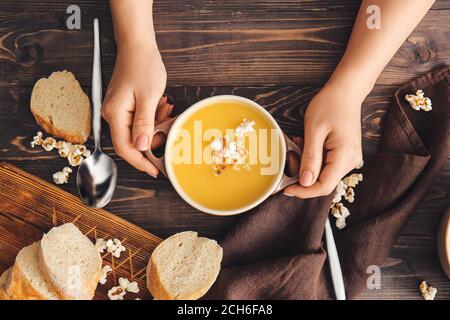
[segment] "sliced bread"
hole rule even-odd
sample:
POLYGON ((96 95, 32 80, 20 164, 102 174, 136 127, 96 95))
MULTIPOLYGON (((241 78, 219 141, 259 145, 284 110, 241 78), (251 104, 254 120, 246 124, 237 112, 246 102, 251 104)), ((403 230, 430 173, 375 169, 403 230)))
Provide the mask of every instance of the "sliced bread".
POLYGON ((99 279, 102 266, 102 258, 92 242, 72 223, 68 223, 52 229, 42 237, 39 255, 40 266, 48 282, 54 286, 63 299, 76 300, 88 300, 93 298, 99 279))
POLYGON ((6 292, 6 286, 10 272, 10 269, 5 270, 0 277, 0 300, 9 300, 9 297, 7 293, 6 292))
POLYGON ((59 295, 57 293, 46 281, 39 267, 38 259, 38 255, 40 244, 37 242, 24 248, 18 253, 13 267, 8 277, 6 288, 6 292, 12 300, 55 300, 59 299, 59 295))
POLYGON ((89 99, 82 89, 79 83, 71 72, 65 70, 63 71, 54 72, 47 78, 43 78, 37 81, 33 89, 30 102, 31 110, 37 122, 47 133, 73 143, 77 143, 81 144, 85 142, 90 134, 91 128, 91 112, 89 99))
POLYGON ((152 254, 147 269, 147 286, 153 297, 160 300, 193 300, 198 299, 206 293, 215 281, 219 273, 223 253, 221 248, 216 241, 202 237, 198 237, 197 233, 188 231, 175 234, 159 244, 152 254))

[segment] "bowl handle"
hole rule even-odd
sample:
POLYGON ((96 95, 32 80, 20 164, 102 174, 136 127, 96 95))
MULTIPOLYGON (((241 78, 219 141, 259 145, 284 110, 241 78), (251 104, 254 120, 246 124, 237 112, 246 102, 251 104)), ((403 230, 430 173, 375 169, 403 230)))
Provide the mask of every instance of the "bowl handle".
MULTIPOLYGON (((272 194, 274 194, 282 190, 288 186, 296 183, 300 180, 298 174, 292 177, 290 177, 284 173, 279 183, 274 190, 272 194)), ((292 151, 298 154, 299 158, 301 158, 302 151, 301 150, 299 146, 294 142, 286 135, 284 133, 284 136, 286 144, 286 154, 290 151, 292 151)))
MULTIPOLYGON (((165 165, 164 155, 161 157, 156 157, 153 153, 151 149, 150 149, 145 152, 146 157, 167 177, 167 173, 165 165)), ((167 138, 167 136, 176 118, 176 117, 173 118, 158 125, 157 125, 154 131, 154 135, 160 132, 165 134, 167 138)))

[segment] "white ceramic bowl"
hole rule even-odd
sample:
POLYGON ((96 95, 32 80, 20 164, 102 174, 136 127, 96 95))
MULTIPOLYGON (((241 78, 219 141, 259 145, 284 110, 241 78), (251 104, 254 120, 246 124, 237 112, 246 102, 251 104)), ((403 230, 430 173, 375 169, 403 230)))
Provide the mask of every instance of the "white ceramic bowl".
POLYGON ((219 95, 202 100, 196 103, 176 118, 157 126, 154 133, 163 132, 167 137, 166 146, 164 157, 158 158, 150 151, 147 152, 147 157, 157 166, 160 171, 166 175, 180 196, 188 203, 195 208, 203 212, 214 215, 224 216, 233 215, 248 211, 261 203, 271 195, 298 181, 298 177, 290 177, 284 174, 284 170, 287 152, 294 151, 300 155, 301 151, 297 145, 284 135, 279 126, 270 113, 257 103, 253 101, 243 97, 232 95, 219 95), (218 102, 239 102, 255 109, 260 113, 272 124, 274 129, 279 133, 282 151, 281 156, 281 165, 271 186, 253 202, 240 208, 229 210, 219 210, 208 208, 194 201, 183 189, 180 185, 173 171, 173 167, 170 163, 169 150, 167 146, 172 145, 172 140, 176 138, 177 131, 185 122, 193 114, 200 109, 205 108, 218 102))

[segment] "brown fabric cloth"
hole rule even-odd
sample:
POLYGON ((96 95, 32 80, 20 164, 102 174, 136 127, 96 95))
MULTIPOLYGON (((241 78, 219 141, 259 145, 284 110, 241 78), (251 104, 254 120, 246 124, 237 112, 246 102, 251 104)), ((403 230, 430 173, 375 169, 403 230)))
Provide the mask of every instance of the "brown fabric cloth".
MULTIPOLYGON (((352 205, 345 202, 351 213, 347 220, 347 227, 342 230, 333 229, 341 262, 348 300, 353 299, 365 288, 368 276, 367 269, 368 265, 382 265, 405 222, 423 198, 431 185, 435 176, 450 156, 450 118, 449 83, 450 67, 446 66, 419 78, 396 91, 394 103, 389 111, 378 153, 361 171, 365 179, 356 187, 356 200, 352 205), (424 90, 426 96, 432 98, 433 110, 429 112, 413 110, 404 99, 405 94, 415 93, 418 88, 424 90)), ((244 214, 222 243, 224 254, 222 269, 216 282, 207 294, 205 299, 334 299, 334 294, 331 285, 326 253, 322 246, 325 220, 328 215, 332 196, 303 200, 278 194, 251 212, 244 214)), ((330 217, 333 226, 334 218, 330 217)))

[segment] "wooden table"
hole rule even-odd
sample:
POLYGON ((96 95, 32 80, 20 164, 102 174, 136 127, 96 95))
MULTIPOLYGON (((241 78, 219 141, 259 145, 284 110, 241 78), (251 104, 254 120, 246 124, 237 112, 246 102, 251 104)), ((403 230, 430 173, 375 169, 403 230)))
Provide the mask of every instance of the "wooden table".
MULTIPOLYGON (((231 93, 254 99, 269 110, 288 134, 301 134, 303 114, 310 99, 324 83, 333 70, 345 48, 360 2, 353 0, 304 1, 296 0, 212 0, 155 0, 155 21, 158 41, 168 73, 167 95, 175 102, 177 114, 200 99, 213 95, 231 93)), ((32 87, 37 79, 48 76, 52 71, 66 69, 74 72, 86 90, 90 91, 92 48, 92 19, 99 16, 101 23, 104 79, 105 87, 112 73, 116 49, 114 42, 111 17, 107 1, 79 0, 75 3, 81 7, 82 29, 70 31, 66 29, 66 9, 73 1, 29 0, 3 0, 0 4, 0 161, 7 161, 49 181, 56 168, 62 168, 66 162, 53 154, 31 149, 29 143, 38 128, 29 110, 29 101, 32 87)), ((437 179, 434 187, 404 228, 382 272, 382 290, 365 290, 361 299, 421 299, 417 287, 421 280, 427 280, 438 288, 438 299, 450 299, 450 282, 441 271, 435 248, 435 235, 441 216, 450 203, 450 161, 437 179)), ((192 229, 211 237, 220 238, 235 221, 235 217, 215 217, 200 213, 182 201, 168 182, 163 179, 156 180, 138 172, 114 154, 106 125, 103 137, 104 150, 116 160, 119 168, 119 183, 113 201, 107 206, 108 210, 162 237, 184 230, 192 229)), ((362 120, 364 153, 368 155, 375 153, 383 125, 383 121, 395 90, 401 84, 442 64, 450 62, 450 0, 439 0, 402 47, 380 77, 373 91, 364 103, 362 120)), ((75 195, 76 188, 73 175, 71 183, 62 187, 75 195)))

